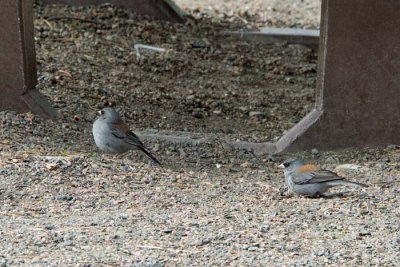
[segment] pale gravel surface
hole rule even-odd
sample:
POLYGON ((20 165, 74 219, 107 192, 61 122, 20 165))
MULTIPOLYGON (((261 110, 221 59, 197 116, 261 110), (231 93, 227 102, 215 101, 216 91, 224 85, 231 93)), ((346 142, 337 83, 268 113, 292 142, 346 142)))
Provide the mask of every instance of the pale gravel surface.
MULTIPOLYGON (((9 265, 66 266, 208 266, 213 265, 256 266, 275 265, 398 266, 400 245, 399 222, 400 218, 399 197, 399 148, 394 146, 378 150, 354 150, 317 154, 305 153, 299 155, 333 170, 338 163, 352 163, 360 167, 357 171, 338 170, 349 178, 370 184, 369 188, 360 191, 347 189, 335 190, 325 198, 306 198, 280 196, 285 182, 278 164, 242 151, 226 150, 216 145, 205 147, 190 147, 161 143, 158 150, 165 167, 160 168, 149 166, 144 158, 133 153, 119 159, 97 155, 89 141, 87 131, 68 130, 69 138, 65 140, 59 135, 73 123, 56 124, 25 115, 19 116, 2 112, 0 116, 3 127, 1 135, 0 225, 0 259, 9 265), (203 158, 198 156, 205 153, 217 156, 203 158), (21 142, 15 141, 19 136, 24 136, 21 142)), ((158 145, 153 142, 145 142, 152 148, 158 145)))
MULTIPOLYGON (((52 79, 43 79, 40 86, 63 116, 59 122, 45 121, 28 113, 19 115, 12 112, 0 112, 0 266, 288 266, 400 266, 400 199, 400 147, 392 146, 382 149, 353 149, 345 151, 321 153, 317 151, 285 156, 299 156, 333 171, 340 164, 349 163, 358 166, 358 170, 338 169, 339 173, 370 185, 368 189, 354 190, 343 188, 334 190, 325 198, 286 197, 281 194, 285 188, 282 171, 276 167, 282 160, 266 155, 257 157, 250 152, 235 150, 225 144, 232 136, 204 132, 186 135, 199 137, 207 136, 212 142, 198 146, 178 145, 146 138, 146 134, 158 131, 140 122, 143 141, 164 164, 164 168, 150 166, 144 156, 134 152, 118 158, 97 154, 91 136, 91 121, 97 108, 91 104, 91 86, 79 88, 81 95, 78 99, 72 87, 77 85, 76 81, 58 77, 56 71, 52 79), (60 93, 66 86, 70 92, 61 98, 60 93)), ((49 45, 44 38, 39 49, 40 69, 47 75, 47 65, 57 64, 58 50, 54 49, 49 56, 43 57, 43 47, 49 45)), ((126 110, 130 106, 120 99, 116 102, 126 110)), ((134 125, 136 117, 126 116, 130 125, 134 125)), ((111 82, 105 77, 95 77, 101 83, 111 82)), ((311 100, 299 97, 299 102, 308 105, 311 100)), ((173 133, 156 124, 163 133, 173 133)), ((279 81, 280 77, 272 76, 272 80, 279 81)), ((289 5, 294 1, 280 1, 289 5)), ((123 78, 114 83, 125 83, 123 78)), ((151 113, 143 116, 155 116, 151 113)), ((85 61, 80 61, 87 68, 85 61)))
POLYGON ((208 0, 175 0, 176 3, 185 10, 200 10, 200 11, 218 16, 222 13, 229 14, 244 14, 242 13, 256 14, 259 18, 258 20, 260 24, 264 23, 266 25, 275 24, 272 26, 276 26, 277 22, 282 21, 288 26, 292 27, 307 28, 315 28, 319 26, 320 18, 321 0, 297 0, 293 1, 271 0, 224 0, 220 1, 208 0))

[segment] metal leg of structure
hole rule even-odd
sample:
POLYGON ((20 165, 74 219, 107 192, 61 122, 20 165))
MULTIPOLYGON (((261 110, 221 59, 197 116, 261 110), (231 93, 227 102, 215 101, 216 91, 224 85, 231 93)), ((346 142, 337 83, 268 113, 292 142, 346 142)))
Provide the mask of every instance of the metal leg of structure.
POLYGON ((301 150, 315 148, 324 150, 351 147, 376 146, 400 143, 400 77, 399 73, 400 67, 400 18, 399 14, 400 6, 400 1, 386 1, 364 0, 343 1, 323 0, 322 5, 321 28, 317 90, 317 101, 315 109, 289 131, 276 143, 277 152, 301 150))
POLYGON ((105 3, 109 3, 114 5, 130 9, 140 14, 148 15, 158 19, 181 23, 185 22, 184 13, 172 0, 42 0, 41 2, 44 4, 56 4, 79 5, 97 5, 105 3))
POLYGON ((14 0, 12 1, 0 1, 0 37, 1 35, 0 47, 0 110, 14 110, 20 112, 32 111, 37 114, 49 118, 55 118, 56 112, 35 88, 37 81, 35 51, 33 28, 33 15, 32 17, 33 8, 31 0, 14 0))

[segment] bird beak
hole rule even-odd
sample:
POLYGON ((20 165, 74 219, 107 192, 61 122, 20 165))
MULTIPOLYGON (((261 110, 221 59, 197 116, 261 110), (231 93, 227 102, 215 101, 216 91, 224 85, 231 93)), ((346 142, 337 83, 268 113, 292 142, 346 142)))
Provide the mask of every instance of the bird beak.
POLYGON ((97 110, 97 115, 101 115, 101 110, 99 110, 98 112, 97 110))
POLYGON ((283 163, 278 166, 278 167, 282 169, 284 169, 285 168, 283 163))

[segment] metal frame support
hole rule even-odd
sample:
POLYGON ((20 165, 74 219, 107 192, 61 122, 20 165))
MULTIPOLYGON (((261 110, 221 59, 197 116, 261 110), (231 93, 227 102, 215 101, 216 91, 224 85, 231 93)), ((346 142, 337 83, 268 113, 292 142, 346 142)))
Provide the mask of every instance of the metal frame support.
POLYGON ((318 75, 316 95, 316 108, 284 135, 276 144, 277 152, 302 150, 314 148, 325 150, 352 147, 379 146, 400 143, 400 115, 399 111, 400 103, 400 31, 398 25, 400 25, 400 1, 354 0, 350 1, 322 0, 321 35, 319 49, 318 75))
POLYGON ((35 49, 33 27, 33 5, 31 0, 14 0, 12 1, 0 1, 0 37, 1 35, 0 47, 0 110, 14 110, 20 112, 32 111, 35 113, 47 118, 55 118, 57 114, 35 87, 37 83, 35 49))

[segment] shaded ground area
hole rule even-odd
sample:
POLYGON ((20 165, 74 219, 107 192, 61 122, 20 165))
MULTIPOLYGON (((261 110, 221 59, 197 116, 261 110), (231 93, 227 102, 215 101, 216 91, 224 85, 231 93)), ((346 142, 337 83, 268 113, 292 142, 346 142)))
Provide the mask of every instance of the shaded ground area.
POLYGON ((316 70, 316 53, 305 47, 292 45, 270 46, 240 40, 227 42, 221 35, 224 30, 251 27, 256 24, 256 17, 249 16, 247 26, 236 16, 227 16, 223 18, 208 17, 198 13, 184 25, 176 25, 148 20, 107 6, 94 9, 82 8, 38 8, 36 24, 39 70, 41 77, 40 89, 49 96, 67 120, 78 119, 84 122, 91 122, 97 109, 106 105, 113 105, 119 108, 128 120, 135 122, 135 128, 149 128, 176 131, 212 133, 225 136, 230 135, 232 140, 236 139, 261 142, 274 140, 306 114, 313 107, 316 70), (133 47, 137 43, 159 46, 168 49, 164 54, 150 54, 144 51, 139 61, 133 47), (85 18, 84 22, 73 18, 85 18))
MULTIPOLYGON (((356 266, 365 265, 400 266, 399 147, 395 145, 380 149, 349 150, 323 153, 316 151, 284 156, 297 156, 321 165, 351 179, 369 184, 369 188, 361 190, 342 188, 333 191, 325 198, 305 198, 283 195, 285 188, 282 171, 276 167, 283 158, 269 155, 254 155, 251 151, 235 149, 226 142, 230 140, 272 141, 312 108, 316 55, 306 48, 286 45, 268 46, 240 41, 227 43, 217 35, 224 28, 240 29, 244 27, 242 15, 207 16, 195 12, 187 25, 172 25, 151 21, 108 6, 95 8, 36 7, 36 33, 41 91, 48 96, 63 117, 57 122, 45 121, 31 114, 0 113, 0 266, 196 266, 225 265, 238 266, 305 265, 356 266), (96 153, 91 134, 91 125, 97 108, 113 103, 121 110, 129 124, 138 130, 144 142, 164 164, 163 168, 151 166, 145 157, 135 152, 116 158, 96 153), (169 49, 164 55, 144 53, 139 63, 132 47, 136 43, 154 44, 169 49), (173 142, 151 137, 158 134, 173 134, 186 137, 205 138, 206 142, 173 142)), ((260 24, 260 19, 249 14, 246 28, 260 24)), ((290 26, 292 21, 282 19, 279 24, 290 26)))

